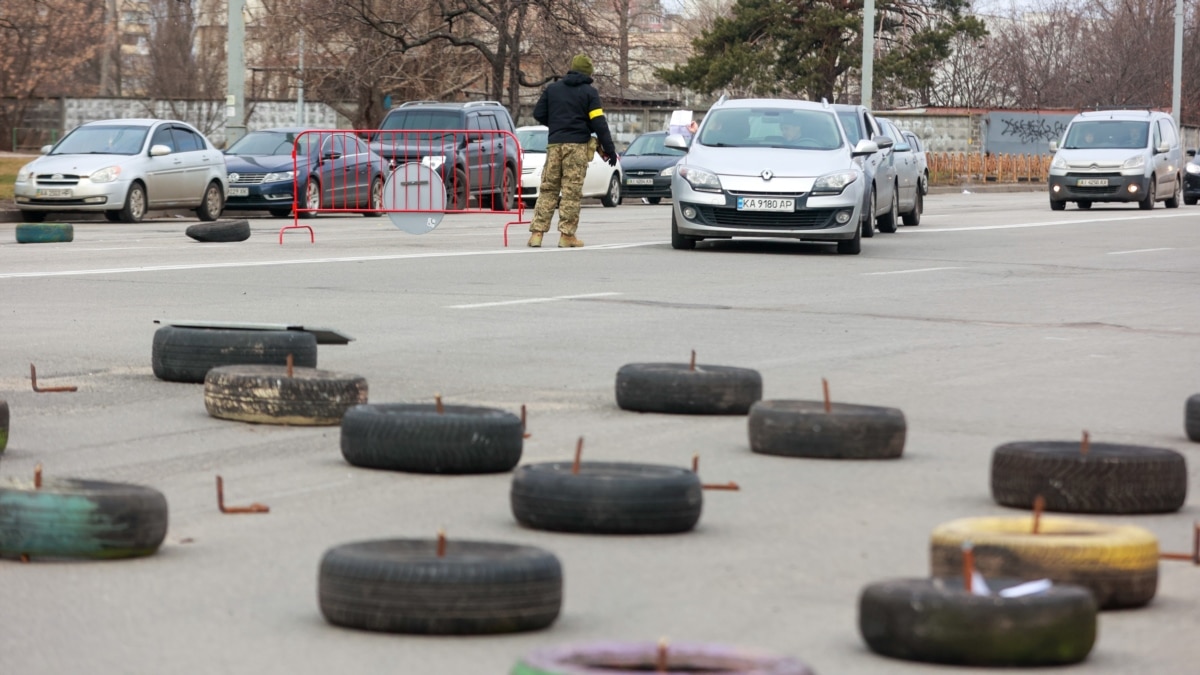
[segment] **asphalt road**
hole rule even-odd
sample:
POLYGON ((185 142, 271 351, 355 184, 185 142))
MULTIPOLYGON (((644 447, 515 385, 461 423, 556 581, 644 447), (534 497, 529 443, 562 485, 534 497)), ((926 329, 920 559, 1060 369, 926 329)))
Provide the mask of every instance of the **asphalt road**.
MULTIPOLYGON (((987 476, 993 447, 1012 440, 1091 440, 1170 447, 1188 455, 1192 494, 1182 511, 1167 515, 1087 518, 1143 526, 1158 535, 1163 550, 1186 551, 1199 513, 1197 447, 1183 435, 1183 401, 1200 390, 1200 209, 1139 211, 1135 206, 1049 212, 1043 193, 979 194, 931 194, 921 226, 866 239, 860 256, 839 256, 828 246, 758 241, 713 242, 686 253, 669 247, 669 206, 584 207, 581 250, 525 249, 521 225, 502 247, 503 215, 453 216, 428 235, 404 235, 383 219, 319 217, 315 244, 296 231, 277 243, 278 219, 254 219, 250 241, 202 245, 183 236, 190 219, 161 219, 137 225, 78 223, 71 244, 17 245, 14 223, 0 223, 0 395, 12 409, 11 436, 0 475, 28 479, 40 462, 46 474, 141 483, 162 490, 171 505, 168 538, 155 557, 100 563, 0 563, 0 671, 7 673, 398 673, 499 674, 535 647, 607 639, 719 642, 795 656, 823 675, 927 672, 952 669, 885 659, 868 652, 857 630, 857 595, 866 584, 884 578, 929 576, 928 535, 936 525, 962 516, 1018 514, 991 501, 987 476), (354 469, 340 457, 338 429, 251 425, 210 418, 204 410, 202 386, 159 381, 150 371, 151 340, 160 319, 292 323, 338 328, 356 339, 347 346, 321 345, 319 367, 368 378, 371 402, 444 401, 530 411, 522 463, 570 459, 581 436, 586 459, 689 465, 696 453, 705 482, 739 482, 740 492, 707 491, 700 526, 684 536, 616 537, 555 534, 518 527, 508 506, 509 475, 431 476, 354 469), (565 570, 563 614, 547 631, 491 637, 439 638, 357 632, 325 624, 316 601, 317 562, 329 546, 362 539, 433 536, 440 527, 454 538, 533 544, 556 553, 565 570), (901 408, 909 426, 904 458, 878 462, 817 461, 751 454, 744 417, 684 417, 626 412, 615 407, 614 374, 626 362, 687 362, 693 349, 699 362, 759 369, 766 399, 819 399, 825 377, 835 401, 901 408), (266 503, 267 515, 223 515, 216 509, 213 477, 221 474, 229 504, 266 503), (33 393, 28 375, 33 363, 42 386, 78 385, 76 393, 33 393)), ((1079 670, 1089 673, 1192 673, 1200 656, 1200 567, 1164 561, 1156 599, 1147 608, 1101 614, 1097 646, 1079 670)))

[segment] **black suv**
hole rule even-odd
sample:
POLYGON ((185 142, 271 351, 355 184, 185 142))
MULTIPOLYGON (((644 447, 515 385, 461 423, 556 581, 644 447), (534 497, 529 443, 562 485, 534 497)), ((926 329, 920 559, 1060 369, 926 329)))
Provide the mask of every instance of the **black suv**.
POLYGON ((411 162, 422 163, 438 172, 447 189, 447 209, 466 209, 472 197, 476 198, 481 208, 489 207, 495 210, 508 210, 513 205, 519 172, 519 146, 514 135, 514 125, 508 110, 496 101, 453 102, 411 101, 390 110, 381 123, 380 130, 371 140, 371 149, 387 160, 392 168, 411 162))

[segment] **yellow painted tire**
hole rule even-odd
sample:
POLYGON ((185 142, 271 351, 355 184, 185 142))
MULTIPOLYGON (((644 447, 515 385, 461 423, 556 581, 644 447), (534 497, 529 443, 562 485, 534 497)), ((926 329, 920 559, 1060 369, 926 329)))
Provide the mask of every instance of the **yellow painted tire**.
POLYGON ((1151 602, 1157 587, 1159 553, 1157 537, 1145 529, 1126 525, 1112 525, 1079 519, 1042 516, 1038 535, 1032 533, 1032 515, 1011 517, 984 517, 960 519, 938 526, 931 535, 931 577, 961 576, 962 572, 962 547, 965 541, 972 542, 976 567, 983 575, 1031 579, 1048 578, 1055 582, 1080 584, 1093 592, 1101 609, 1139 607, 1151 602))

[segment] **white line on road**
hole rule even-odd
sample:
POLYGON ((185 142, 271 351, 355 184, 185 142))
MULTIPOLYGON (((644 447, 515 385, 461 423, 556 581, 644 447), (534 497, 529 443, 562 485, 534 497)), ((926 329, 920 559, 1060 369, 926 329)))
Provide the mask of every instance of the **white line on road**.
POLYGON ((1124 251, 1110 252, 1106 253, 1109 255, 1121 255, 1125 254, 1149 252, 1165 251, 1174 250, 1173 248, 1151 248, 1147 249, 1129 250, 1124 251))
POLYGON ((903 270, 880 272, 862 273, 866 276, 877 275, 907 274, 912 273, 948 270, 967 269, 963 267, 934 267, 932 268, 926 268, 903 270))
POLYGON ((1048 221, 1029 223, 1019 223, 1003 225, 993 225, 924 229, 906 229, 905 234, 935 233, 1028 228, 1056 226, 1063 225, 1119 222, 1135 220, 1174 218, 1181 217, 1194 217, 1194 213, 1188 211, 1180 213, 1163 214, 1156 216, 1138 216, 1048 221))
POLYGON ((541 303, 557 301, 612 296, 621 294, 617 292, 604 292, 598 293, 523 299, 519 300, 503 301, 484 303, 457 305, 448 306, 448 308, 461 309, 468 309, 526 304, 541 303))

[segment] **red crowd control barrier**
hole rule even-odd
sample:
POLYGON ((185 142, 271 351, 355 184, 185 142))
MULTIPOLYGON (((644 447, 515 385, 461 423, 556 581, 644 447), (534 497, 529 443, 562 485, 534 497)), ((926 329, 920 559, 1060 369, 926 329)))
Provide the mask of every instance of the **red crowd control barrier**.
POLYGON ((489 213, 516 216, 503 228, 505 244, 509 225, 526 223, 520 192, 522 152, 516 137, 511 132, 495 130, 307 130, 297 135, 293 150, 293 221, 279 230, 280 245, 287 230, 305 229, 315 243, 313 227, 298 221, 326 213, 348 214, 358 213, 368 217, 388 216, 399 229, 418 234, 432 230, 445 214, 489 213))

